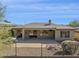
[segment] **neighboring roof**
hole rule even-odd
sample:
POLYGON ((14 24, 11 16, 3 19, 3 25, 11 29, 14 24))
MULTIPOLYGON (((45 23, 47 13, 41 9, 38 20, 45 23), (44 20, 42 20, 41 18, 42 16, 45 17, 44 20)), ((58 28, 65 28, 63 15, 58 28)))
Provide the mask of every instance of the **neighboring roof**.
POLYGON ((77 29, 75 31, 79 32, 79 27, 74 27, 77 29))
POLYGON ((42 23, 29 23, 31 24, 27 24, 18 26, 12 27, 15 28, 27 28, 32 29, 30 28, 35 29, 35 28, 38 29, 53 29, 51 28, 56 29, 75 29, 75 28, 70 26, 64 25, 58 25, 54 24, 42 23))
POLYGON ((12 23, 1 22, 0 21, 0 25, 3 24, 10 24, 12 23))
POLYGON ((74 27, 77 29, 79 29, 79 27, 74 27))
POLYGON ((74 29, 76 28, 66 25, 58 25, 57 24, 56 29, 74 29))
POLYGON ((12 27, 17 26, 16 24, 15 26, 15 24, 3 21, 0 21, 0 26, 8 25, 12 27))

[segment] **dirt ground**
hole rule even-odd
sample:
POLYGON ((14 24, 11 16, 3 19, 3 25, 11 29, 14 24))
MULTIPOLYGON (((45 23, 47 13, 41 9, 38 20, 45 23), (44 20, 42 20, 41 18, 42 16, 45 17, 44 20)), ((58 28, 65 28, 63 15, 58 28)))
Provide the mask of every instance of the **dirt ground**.
POLYGON ((52 57, 57 51, 61 51, 62 49, 61 50, 61 45, 55 41, 53 40, 42 40, 42 42, 39 40, 30 40, 32 41, 28 40, 26 41, 22 42, 24 41, 19 41, 16 43, 11 45, 11 47, 6 48, 6 50, 4 54, 2 55, 5 56, 23 56, 21 57, 25 56, 23 57, 29 57, 27 56, 32 57, 52 57), (53 47, 49 49, 48 50, 49 47, 53 47))

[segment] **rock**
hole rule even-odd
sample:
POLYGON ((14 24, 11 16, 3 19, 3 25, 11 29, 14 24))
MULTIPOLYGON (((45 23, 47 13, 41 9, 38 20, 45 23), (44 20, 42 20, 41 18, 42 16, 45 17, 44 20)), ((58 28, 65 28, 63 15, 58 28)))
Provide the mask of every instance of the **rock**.
POLYGON ((52 48, 52 46, 47 46, 47 50, 51 50, 52 48))

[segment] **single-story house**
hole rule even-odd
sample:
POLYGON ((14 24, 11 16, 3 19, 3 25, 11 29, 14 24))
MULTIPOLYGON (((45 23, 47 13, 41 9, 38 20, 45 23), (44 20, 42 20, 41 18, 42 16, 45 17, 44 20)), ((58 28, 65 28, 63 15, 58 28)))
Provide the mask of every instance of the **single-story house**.
POLYGON ((23 39, 27 40, 28 38, 31 39, 33 38, 38 39, 49 39, 56 40, 60 40, 73 39, 74 35, 74 32, 75 28, 70 26, 64 25, 59 25, 51 23, 51 21, 50 19, 48 23, 32 23, 18 26, 12 27, 12 28, 14 32, 14 36, 17 38, 21 38, 23 41, 23 39))

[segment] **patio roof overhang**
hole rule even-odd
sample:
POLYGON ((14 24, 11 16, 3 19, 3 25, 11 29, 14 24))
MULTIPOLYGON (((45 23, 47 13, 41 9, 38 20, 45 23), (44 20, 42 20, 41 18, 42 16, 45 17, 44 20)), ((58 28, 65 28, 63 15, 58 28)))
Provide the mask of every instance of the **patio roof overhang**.
POLYGON ((61 25, 23 25, 21 26, 16 26, 11 28, 14 29, 20 29, 33 30, 75 30, 75 28, 70 26, 67 26, 63 25, 65 26, 61 25))
POLYGON ((55 30, 55 28, 22 28, 18 27, 20 28, 12 27, 12 29, 20 29, 31 30, 55 30))
POLYGON ((37 28, 33 27, 35 28, 31 28, 27 27, 29 28, 23 27, 12 27, 12 29, 20 29, 31 30, 75 30, 75 28, 52 28, 54 27, 48 28, 37 28))

